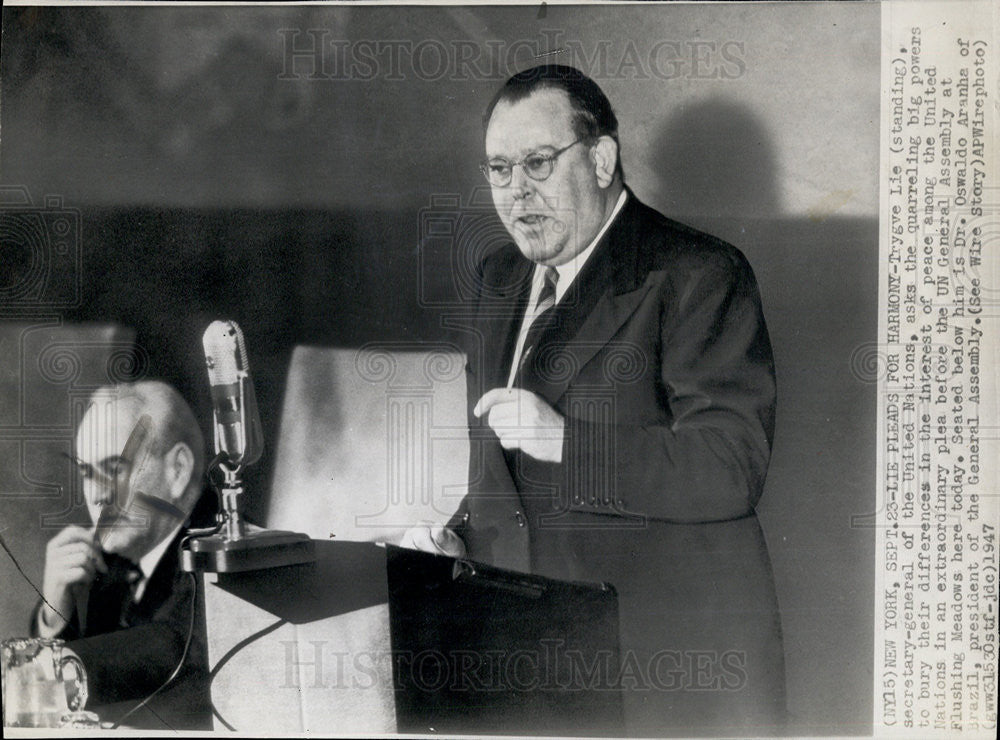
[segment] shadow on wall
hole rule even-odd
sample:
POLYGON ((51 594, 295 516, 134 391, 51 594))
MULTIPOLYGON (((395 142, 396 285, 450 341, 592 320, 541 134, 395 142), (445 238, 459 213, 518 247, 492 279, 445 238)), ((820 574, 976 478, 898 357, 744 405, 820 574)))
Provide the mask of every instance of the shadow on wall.
POLYGON ((769 134, 753 111, 735 102, 717 98, 681 110, 665 123, 653 146, 650 166, 658 180, 659 194, 658 203, 668 215, 674 213, 684 216, 696 214, 736 214, 760 218, 781 215, 781 205, 778 194, 775 150, 769 134))
POLYGON ((870 679, 862 666, 872 650, 873 530, 856 526, 857 515, 874 510, 876 378, 858 373, 858 355, 875 345, 877 312, 877 220, 818 216, 792 218, 782 213, 775 148, 771 135, 753 110, 735 101, 712 99, 681 110, 665 122, 651 148, 652 192, 638 194, 667 215, 733 243, 744 252, 757 275, 774 352, 778 385, 777 429, 767 483, 759 510, 774 567, 785 638, 791 732, 870 732, 870 679), (855 651, 842 650, 844 644, 854 645, 855 651))

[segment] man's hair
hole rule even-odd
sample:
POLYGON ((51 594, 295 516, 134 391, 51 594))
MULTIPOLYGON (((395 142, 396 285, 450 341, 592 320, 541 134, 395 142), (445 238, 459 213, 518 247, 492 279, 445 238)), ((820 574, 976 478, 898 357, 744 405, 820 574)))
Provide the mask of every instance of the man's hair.
POLYGON ((109 386, 96 390, 91 397, 91 403, 135 403, 138 417, 147 414, 152 422, 149 444, 149 453, 160 456, 165 454, 179 442, 185 443, 191 450, 193 457, 192 478, 188 486, 192 506, 201 491, 201 478, 204 470, 205 456, 204 438, 199 425, 189 405, 176 389, 162 381, 140 381, 109 386))
POLYGON ((618 121, 610 102, 604 93, 594 81, 574 67, 550 64, 537 66, 515 74, 500 88, 486 108, 483 118, 483 130, 487 129, 494 110, 500 102, 514 104, 528 97, 537 90, 546 89, 561 90, 567 94, 571 108, 571 124, 576 137, 588 143, 592 143, 602 136, 610 136, 619 147, 615 174, 623 179, 618 132, 618 121))

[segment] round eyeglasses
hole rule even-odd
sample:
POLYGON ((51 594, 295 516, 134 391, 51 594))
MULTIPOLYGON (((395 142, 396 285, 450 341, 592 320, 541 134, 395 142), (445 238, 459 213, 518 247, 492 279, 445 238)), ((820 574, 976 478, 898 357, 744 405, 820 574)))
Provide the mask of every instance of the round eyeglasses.
POLYGON ((583 139, 577 139, 564 147, 551 153, 541 152, 531 152, 520 161, 512 162, 503 158, 494 158, 480 163, 480 169, 490 184, 495 187, 506 187, 511 181, 514 167, 521 166, 527 176, 536 181, 543 181, 551 175, 556 159, 563 153, 583 139))

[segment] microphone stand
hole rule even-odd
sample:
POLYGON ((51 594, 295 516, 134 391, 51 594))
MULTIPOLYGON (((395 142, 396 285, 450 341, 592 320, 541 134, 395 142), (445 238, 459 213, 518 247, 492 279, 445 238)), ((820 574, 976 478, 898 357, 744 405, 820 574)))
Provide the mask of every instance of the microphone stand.
POLYGON ((220 514, 220 532, 211 535, 191 538, 186 542, 182 552, 181 569, 191 572, 238 572, 315 562, 314 545, 308 535, 295 532, 263 529, 245 521, 240 513, 239 500, 244 491, 240 474, 243 465, 232 466, 227 454, 221 454, 216 458, 218 468, 222 470, 224 477, 221 493, 223 510, 220 514))
POLYGON ((218 525, 213 532, 198 532, 186 539, 181 551, 181 569, 190 572, 239 572, 315 562, 314 544, 307 534, 260 528, 244 520, 240 511, 240 498, 244 492, 240 474, 247 463, 255 461, 259 455, 259 446, 256 453, 249 452, 254 446, 248 440, 248 425, 254 421, 248 417, 248 407, 256 405, 248 375, 244 370, 239 376, 240 394, 243 401, 239 406, 240 420, 234 447, 240 451, 236 456, 230 452, 217 410, 214 411, 216 457, 209 465, 206 474, 211 482, 213 472, 220 469, 224 475, 221 490, 222 509, 217 516, 218 525))

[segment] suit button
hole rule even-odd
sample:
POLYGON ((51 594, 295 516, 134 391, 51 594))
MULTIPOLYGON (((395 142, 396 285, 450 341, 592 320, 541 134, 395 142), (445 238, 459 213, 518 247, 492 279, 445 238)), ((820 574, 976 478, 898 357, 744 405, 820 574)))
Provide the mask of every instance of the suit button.
POLYGON ((519 527, 525 527, 526 523, 524 515, 520 511, 516 511, 514 515, 514 519, 519 527))

